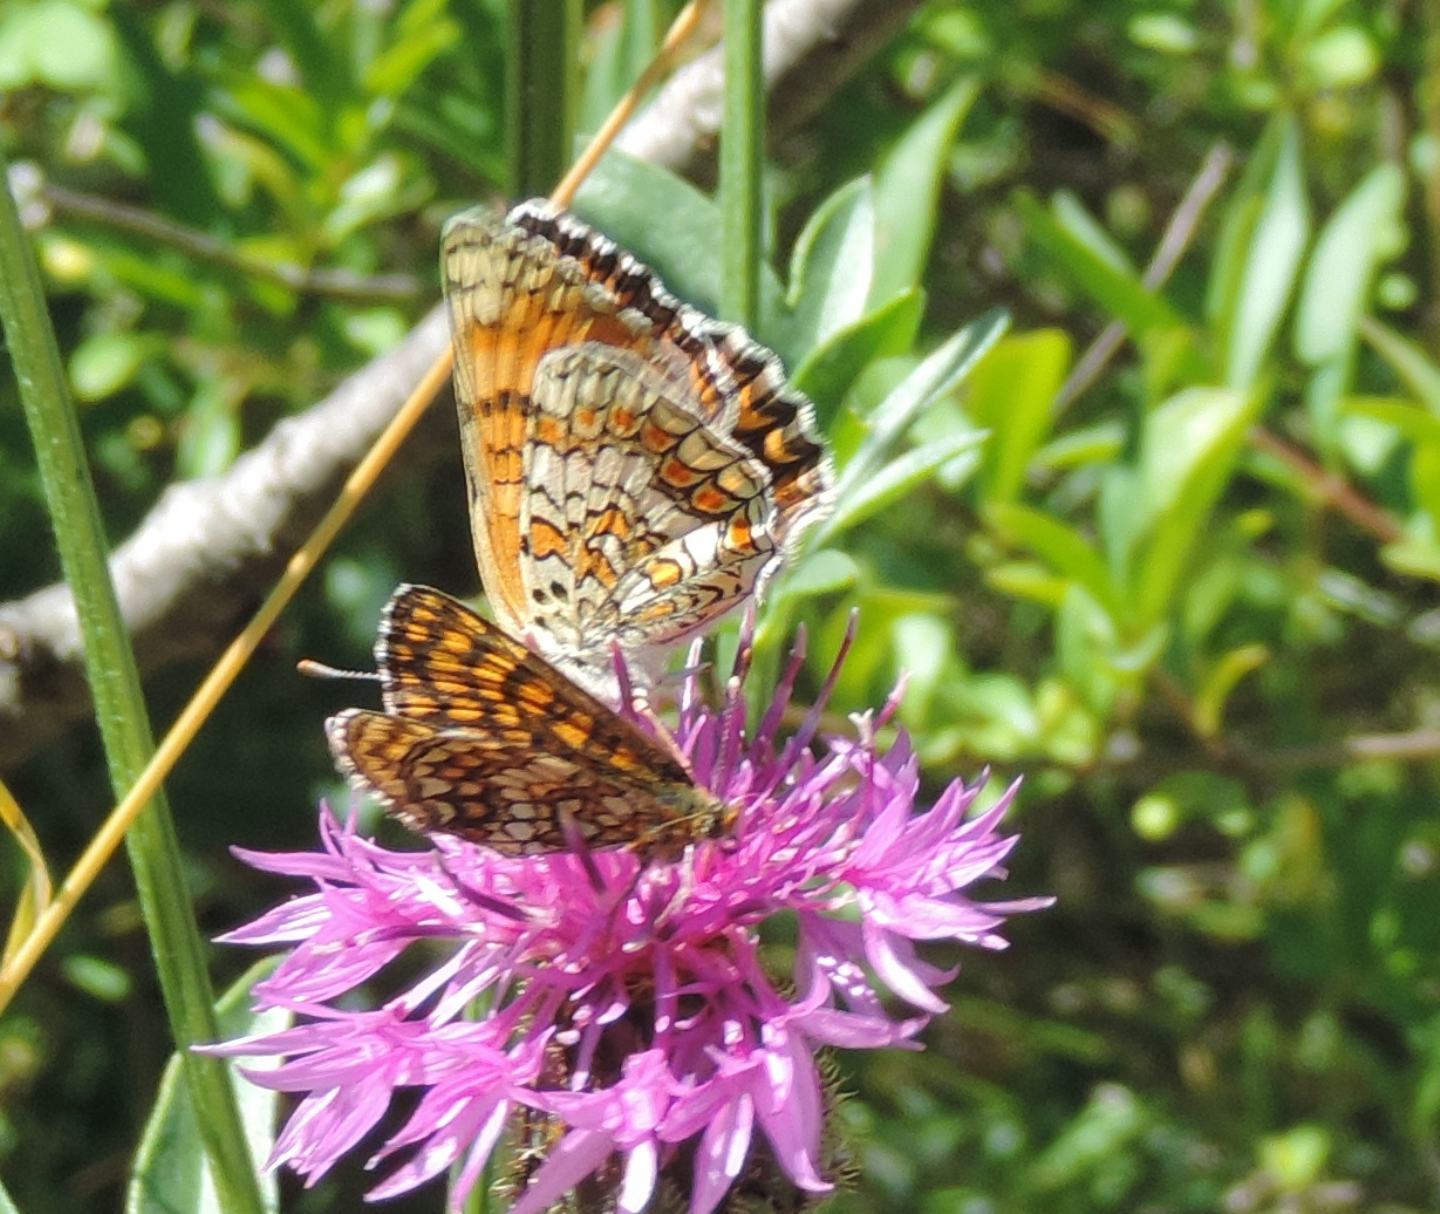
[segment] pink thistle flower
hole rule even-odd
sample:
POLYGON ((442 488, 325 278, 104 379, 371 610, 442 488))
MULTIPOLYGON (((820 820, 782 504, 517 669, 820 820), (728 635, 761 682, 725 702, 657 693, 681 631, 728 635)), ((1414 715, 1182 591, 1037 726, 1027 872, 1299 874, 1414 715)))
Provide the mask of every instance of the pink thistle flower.
MULTIPOLYGON (((699 783, 740 812, 731 838, 698 844, 681 859, 642 862, 625 850, 516 859, 437 833, 431 850, 398 852, 381 847, 322 809, 320 853, 239 853, 256 868, 309 880, 314 888, 225 937, 229 942, 289 949, 274 973, 253 989, 258 1008, 286 1008, 302 1018, 299 1026, 211 1047, 217 1054, 280 1057, 276 1068, 248 1073, 253 1082, 300 1097, 269 1159, 315 1182, 379 1126, 398 1092, 419 1093, 412 1112, 371 1157, 370 1167, 401 1161, 369 1194, 375 1200, 408 1191, 453 1167, 452 1208, 461 1204, 514 1116, 555 1131, 512 1214, 538 1214, 589 1178, 605 1184, 618 1211, 642 1210, 672 1163, 684 1170, 692 1214, 714 1211, 743 1170, 758 1132, 781 1170, 803 1191, 826 1192, 820 1149, 825 1102, 815 1054, 822 1048, 908 1047, 928 1019, 948 1007, 934 989, 955 977, 920 960, 917 942, 945 940, 996 950, 1006 916, 1048 905, 1051 899, 980 903, 964 892, 982 878, 997 877, 1017 838, 997 833, 1015 786, 987 809, 972 813, 979 785, 950 784, 929 809, 917 811, 919 765, 903 732, 885 749, 875 738, 898 704, 898 690, 877 713, 852 716, 854 737, 815 737, 844 653, 797 733, 782 743, 778 732, 804 658, 801 642, 759 726, 750 732, 740 692, 749 661, 746 643, 718 708, 705 704, 695 675, 686 677, 673 738, 699 783), (429 942, 424 976, 375 1010, 352 1010, 353 993, 403 954, 429 942), (797 949, 788 982, 776 982, 762 963, 757 926, 780 911, 793 914, 797 949), (913 1009, 897 1019, 884 1006, 886 992, 913 1009)), ((625 711, 640 721, 621 666, 625 711)))

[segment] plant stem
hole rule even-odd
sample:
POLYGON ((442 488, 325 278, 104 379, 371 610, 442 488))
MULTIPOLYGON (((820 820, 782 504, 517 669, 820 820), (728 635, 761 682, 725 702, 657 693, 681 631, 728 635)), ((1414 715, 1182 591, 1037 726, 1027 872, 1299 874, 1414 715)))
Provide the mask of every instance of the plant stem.
MULTIPOLYGON (((103 527, 76 417, 71 403, 37 268, 9 188, 0 188, 0 319, 16 373, 64 573, 72 590, 85 646, 85 661, 114 792, 122 796, 148 761, 153 745, 135 663, 109 576, 103 527)), ((238 1214, 263 1209, 226 1064, 194 1053, 188 1047, 216 1039, 218 1031, 201 939, 188 901, 181 857, 168 808, 158 793, 130 829, 127 845, 167 1011, 223 1207, 238 1214)), ((0 186, 8 181, 8 165, 0 156, 0 186)))
POLYGON ((719 169, 719 190, 723 219, 722 241, 724 252, 721 310, 725 318, 753 329, 758 312, 759 272, 761 253, 761 180, 765 110, 762 53, 762 5, 759 0, 725 0, 724 15, 725 98, 719 169))
POLYGON ((579 89, 578 46, 582 15, 580 0, 510 0, 508 33, 510 74, 507 79, 506 118, 509 187, 513 196, 524 197, 547 193, 561 177, 572 158, 579 89))

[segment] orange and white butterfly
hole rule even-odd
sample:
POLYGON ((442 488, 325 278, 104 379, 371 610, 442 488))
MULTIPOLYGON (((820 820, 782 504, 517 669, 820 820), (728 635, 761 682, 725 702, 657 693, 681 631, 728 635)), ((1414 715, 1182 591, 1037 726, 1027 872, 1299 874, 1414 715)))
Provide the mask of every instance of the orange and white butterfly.
POLYGON ((668 855, 728 828, 734 814, 693 782, 677 756, 614 709, 614 646, 642 668, 758 591, 801 533, 826 510, 833 475, 807 400, 786 386, 778 359, 738 328, 715 321, 671 297, 654 274, 602 236, 544 203, 531 201, 502 216, 486 210, 467 211, 446 225, 441 264, 454 338, 456 390, 477 563, 498 627, 438 591, 402 586, 384 612, 376 648, 385 711, 348 710, 328 722, 329 743, 342 773, 413 829, 451 832, 515 855, 560 850, 572 840, 668 855))
POLYGON ((833 474, 806 398, 786 385, 779 359, 737 327, 716 321, 671 296, 655 274, 607 238, 542 201, 531 201, 504 215, 478 208, 451 219, 442 240, 442 272, 455 346, 455 380, 476 555, 486 595, 501 626, 592 687, 607 686, 614 644, 645 668, 666 648, 694 634, 761 589, 798 537, 827 510, 833 474))

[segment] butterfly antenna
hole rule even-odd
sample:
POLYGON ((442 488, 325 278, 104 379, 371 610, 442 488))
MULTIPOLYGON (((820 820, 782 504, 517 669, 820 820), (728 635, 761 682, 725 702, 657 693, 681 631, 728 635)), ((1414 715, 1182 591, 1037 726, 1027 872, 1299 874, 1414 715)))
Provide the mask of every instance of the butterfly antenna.
POLYGON ((307 677, 331 679, 346 679, 372 681, 381 681, 381 675, 377 672, 358 671, 336 668, 314 660, 306 658, 298 661, 296 667, 298 673, 307 677))

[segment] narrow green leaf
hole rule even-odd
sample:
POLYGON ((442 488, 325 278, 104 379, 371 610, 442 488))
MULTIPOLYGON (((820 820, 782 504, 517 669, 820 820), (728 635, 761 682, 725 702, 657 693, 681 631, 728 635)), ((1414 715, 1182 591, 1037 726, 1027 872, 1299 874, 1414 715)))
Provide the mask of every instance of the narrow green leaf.
POLYGON ((839 188, 817 208, 796 243, 792 257, 789 303, 791 307, 785 353, 793 358, 807 356, 831 336, 861 321, 872 278, 875 234, 874 190, 869 180, 861 178, 839 188))
POLYGON ((1403 540, 1386 546, 1379 551, 1382 562, 1389 568, 1402 575, 1440 582, 1440 546, 1430 541, 1416 540, 1403 540))
POLYGON ((875 189, 876 230, 875 271, 869 298, 873 304, 883 303, 896 294, 920 284, 935 231, 940 193, 948 156, 960 126, 979 90, 979 80, 974 77, 960 77, 921 115, 891 151, 878 171, 875 189))
POLYGON ((986 502, 1006 502, 1015 498, 1023 484, 1032 453, 1049 432, 1055 399, 1070 363, 1070 342, 1067 335, 1059 330, 1041 330, 1004 338, 976 367, 969 386, 965 408, 975 423, 990 430, 981 474, 986 502))
POLYGON ((1085 206, 1079 197, 1073 191, 1061 189, 1055 192, 1051 200, 1052 213, 1057 222, 1077 240, 1103 261, 1127 276, 1138 279, 1138 274, 1133 263, 1125 251, 1103 225, 1085 206))
POLYGON ((1440 417, 1430 411, 1404 399, 1360 396, 1351 396, 1342 401, 1343 413, 1371 418, 1393 427, 1415 443, 1440 445, 1440 417))
POLYGON ((786 597, 794 600, 839 592, 852 586, 859 576, 859 567, 852 557, 838 549, 822 549, 807 555, 785 579, 783 591, 786 597))
POLYGON ((578 53, 584 8, 579 0, 552 0, 538 5, 527 0, 509 0, 507 7, 506 144, 510 193, 522 197, 548 192, 560 178, 573 155, 580 76, 578 53))
POLYGON ((1231 694, 1245 676, 1263 666, 1270 658, 1270 651, 1263 645, 1251 644, 1238 647, 1225 653, 1215 665, 1201 685, 1194 698, 1193 722, 1201 736, 1211 738, 1219 736, 1223 721, 1224 708, 1231 694))
POLYGON ((1299 125, 1292 119, 1285 124, 1274 169, 1239 271, 1233 327, 1228 336, 1226 382, 1232 388, 1245 388, 1253 384, 1267 356, 1295 285, 1310 230, 1309 206, 1305 190, 1299 125))
POLYGON ((881 402, 868 419, 869 431, 862 445, 844 469, 838 494, 841 499, 871 475, 891 449, 932 401, 956 389, 1003 334, 1009 323, 1007 315, 997 310, 986 313, 955 334, 924 360, 881 402))
POLYGON ((1103 256, 1079 238, 1033 196, 1023 191, 1015 196, 1015 207, 1028 233, 1063 270, 1113 318, 1123 323, 1137 342, 1143 342, 1150 330, 1183 327, 1185 319, 1162 297, 1146 288, 1136 275, 1103 256))
POLYGON ((2 1182, 0 1182, 0 1214, 22 1214, 19 1208, 13 1201, 9 1195, 2 1182))
POLYGON ((1089 540, 1069 525, 1050 515, 1018 504, 998 503, 985 507, 984 518, 1006 543, 1023 547, 1085 589, 1089 596, 1109 613, 1114 614, 1116 594, 1107 568, 1089 540))
MULTIPOLYGON (((10 191, 0 189, 0 318, 30 433, 66 581, 72 592, 84 647, 84 659, 113 792, 118 800, 134 783, 154 749, 139 676, 109 572, 104 527, 81 433, 68 390, 38 271, 10 191)), ((214 1037, 213 1001, 201 940, 187 892, 178 840, 163 794, 156 794, 130 827, 126 841, 174 1040, 180 1048, 214 1037)), ((184 1069, 193 1099, 202 1111, 202 1134, 230 1211, 247 1214, 261 1206, 253 1168, 240 1138, 240 1120, 227 1076, 216 1060, 187 1054, 184 1069)), ((9 166, 0 155, 0 182, 8 180, 9 166)))
POLYGON ((1367 300, 1375 271, 1388 249, 1394 248, 1404 195, 1404 177, 1397 165, 1383 164, 1372 170, 1340 205, 1321 230, 1308 263, 1300 293, 1295 324, 1295 347, 1298 358, 1313 366, 1343 354, 1354 342, 1359 318, 1367 300))
POLYGON ((1232 474, 1247 431, 1263 403, 1259 394, 1225 389, 1194 388, 1182 392, 1155 410, 1147 420, 1140 451, 1138 504, 1149 527, 1143 534, 1143 550, 1135 562, 1137 582, 1132 595, 1141 627, 1157 622, 1166 611, 1197 539, 1209 529, 1211 511, 1232 474))
POLYGON ((836 332, 809 353, 794 370, 790 382, 815 402, 823 428, 829 430, 828 419, 833 416, 851 385, 866 367, 879 359, 904 354, 912 348, 919 330, 925 304, 924 291, 916 288, 897 295, 853 324, 836 332))
POLYGON ((1397 376, 1421 401, 1433 413, 1440 417, 1440 368, 1418 344, 1370 317, 1362 317, 1359 326, 1362 335, 1380 357, 1387 363, 1397 376))
POLYGON ((320 99, 334 109, 346 91, 345 71, 346 57, 339 53, 332 37, 322 30, 316 20, 317 6, 292 3, 288 0, 262 0, 262 6, 271 25, 301 73, 307 93, 320 99))
MULTIPOLYGON (((969 433, 947 436, 918 446, 897 457, 838 498, 835 512, 822 526, 822 535, 830 540, 909 494, 962 453, 971 452, 984 440, 984 432, 977 430, 969 433)), ((977 456, 972 463, 977 467, 980 461, 977 456)))
MULTIPOLYGON (((182 1079, 181 1059, 173 1056, 165 1069, 137 1151, 126 1200, 125 1214, 227 1214, 217 1195, 201 1145, 194 1108, 182 1079)), ((250 1010, 249 993, 254 984, 273 971, 278 961, 272 958, 258 963, 220 997, 216 1006, 220 1041, 283 1030, 290 1024, 290 1014, 278 1008, 257 1014, 250 1010)), ((235 1077, 241 1115, 252 1158, 262 1162, 269 1154, 274 1142, 279 1094, 235 1077)), ((278 1211, 278 1185, 272 1173, 262 1179, 263 1210, 278 1211)), ((264 1070, 277 1065, 274 1059, 246 1062, 251 1069, 264 1070)))

